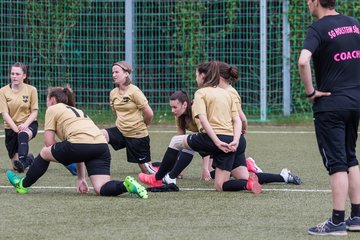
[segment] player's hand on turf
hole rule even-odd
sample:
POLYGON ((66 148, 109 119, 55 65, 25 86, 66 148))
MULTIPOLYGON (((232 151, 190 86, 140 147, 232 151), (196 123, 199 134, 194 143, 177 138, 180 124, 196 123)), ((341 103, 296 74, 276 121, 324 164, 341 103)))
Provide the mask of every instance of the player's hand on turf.
POLYGON ((212 179, 210 173, 208 169, 202 169, 202 175, 200 180, 209 181, 212 179))
POLYGON ((89 188, 87 183, 86 180, 82 179, 77 179, 77 192, 80 193, 87 193, 89 192, 89 188))

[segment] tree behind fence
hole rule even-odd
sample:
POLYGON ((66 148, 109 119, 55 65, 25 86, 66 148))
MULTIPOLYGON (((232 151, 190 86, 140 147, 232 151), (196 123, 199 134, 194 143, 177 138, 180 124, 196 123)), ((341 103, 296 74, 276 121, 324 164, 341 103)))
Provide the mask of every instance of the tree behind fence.
MULTIPOLYGON (((173 91, 180 89, 187 90, 191 94, 196 90, 195 77, 195 65, 207 60, 220 60, 239 67, 241 80, 235 85, 242 97, 243 107, 250 119, 260 120, 260 0, 194 1, 185 0, 145 1, 136 0, 134 4, 134 66, 137 85, 143 90, 155 112, 161 114, 169 111, 168 98, 173 91)), ((9 82, 9 66, 18 60, 30 66, 30 81, 43 94, 49 86, 64 85, 69 82, 75 91, 77 104, 91 113, 101 113, 109 111, 108 95, 113 86, 111 68, 113 62, 125 59, 125 1, 75 1, 69 0, 45 1, 26 0, 28 1, 0 1, 0 8, 0 56, 1 86, 9 82)), ((283 41, 282 37, 283 25, 283 0, 267 2, 267 112, 269 119, 283 114, 283 41)), ((310 107, 303 95, 301 82, 297 72, 297 60, 307 26, 312 22, 307 10, 306 1, 300 0, 289 1, 290 10, 287 18, 290 24, 291 56, 291 113, 303 115, 310 112, 310 107)), ((360 5, 357 1, 343 1, 338 10, 354 16, 358 16, 360 5)), ((41 94, 40 104, 43 111, 45 107, 45 95, 41 94)))

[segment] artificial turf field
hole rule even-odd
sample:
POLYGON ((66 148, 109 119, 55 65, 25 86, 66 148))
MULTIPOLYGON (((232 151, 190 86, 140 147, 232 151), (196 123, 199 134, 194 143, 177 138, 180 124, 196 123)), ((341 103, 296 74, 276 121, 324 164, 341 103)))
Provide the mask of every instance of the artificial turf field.
MULTIPOLYGON (((314 238, 333 239, 335 237, 314 237, 307 234, 307 228, 323 221, 330 217, 332 207, 327 174, 322 164, 317 148, 313 127, 274 127, 250 126, 247 136, 247 155, 253 157, 264 172, 277 173, 286 167, 302 178, 304 184, 299 186, 287 184, 263 184, 263 193, 257 195, 247 192, 227 192, 219 193, 213 190, 213 183, 200 181, 201 169, 201 158, 197 154, 184 174, 185 178, 177 182, 181 192, 149 193, 149 198, 145 200, 132 197, 128 193, 116 197, 97 197, 91 189, 90 194, 82 195, 75 192, 75 179, 61 164, 51 163, 46 173, 30 190, 26 195, 17 194, 8 182, 5 173, 10 166, 4 144, 3 132, 1 132, 0 177, 0 202, 1 208, 0 239, 210 239, 310 239, 314 238)), ((174 126, 153 126, 150 133, 153 161, 161 160, 171 137, 175 134, 174 126)), ((126 162, 125 149, 112 153, 111 173, 113 179, 124 179, 128 174, 136 178, 140 168, 135 165, 126 162)), ((36 155, 43 144, 43 134, 39 133, 30 143, 30 151, 36 155)), ((360 239, 360 233, 349 233, 346 239, 360 239)), ((350 211, 348 203, 346 218, 350 211)))

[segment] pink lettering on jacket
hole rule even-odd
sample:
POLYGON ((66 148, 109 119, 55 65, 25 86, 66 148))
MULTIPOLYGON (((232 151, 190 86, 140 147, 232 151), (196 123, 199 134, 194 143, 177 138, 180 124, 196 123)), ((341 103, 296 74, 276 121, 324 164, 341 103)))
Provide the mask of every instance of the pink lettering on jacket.
POLYGON ((353 50, 355 51, 351 51, 336 53, 334 56, 334 61, 338 62, 343 61, 345 61, 355 59, 360 59, 360 50, 353 50))
POLYGON ((355 25, 351 26, 347 26, 336 28, 328 32, 329 37, 332 39, 338 36, 340 36, 346 34, 360 34, 359 28, 355 25))

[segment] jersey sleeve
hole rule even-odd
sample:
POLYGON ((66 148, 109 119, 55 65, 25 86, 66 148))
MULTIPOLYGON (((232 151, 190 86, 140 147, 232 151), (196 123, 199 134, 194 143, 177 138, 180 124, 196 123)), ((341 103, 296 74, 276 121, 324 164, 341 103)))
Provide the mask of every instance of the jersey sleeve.
POLYGON ((196 118, 200 115, 198 114, 205 114, 206 116, 206 105, 204 97, 204 93, 200 92, 202 91, 199 91, 195 92, 193 104, 193 117, 196 118))
POLYGON ((30 99, 31 103, 31 111, 36 110, 38 110, 39 106, 38 105, 38 93, 36 88, 32 88, 30 99))
POLYGON ((307 33, 305 40, 304 39, 303 49, 309 50, 312 53, 314 53, 318 47, 321 41, 319 33, 313 28, 311 27, 309 27, 307 33))
POLYGON ((0 111, 1 113, 6 112, 8 113, 8 109, 5 95, 3 90, 1 88, 0 93, 0 111))
POLYGON ((147 105, 148 107, 148 101, 144 94, 143 93, 140 89, 136 89, 138 90, 134 91, 133 96, 133 100, 136 105, 138 109, 142 109, 146 107, 147 105))
POLYGON ((44 130, 51 130, 55 131, 56 129, 56 112, 54 108, 55 107, 50 107, 46 110, 45 119, 45 123, 44 130))

